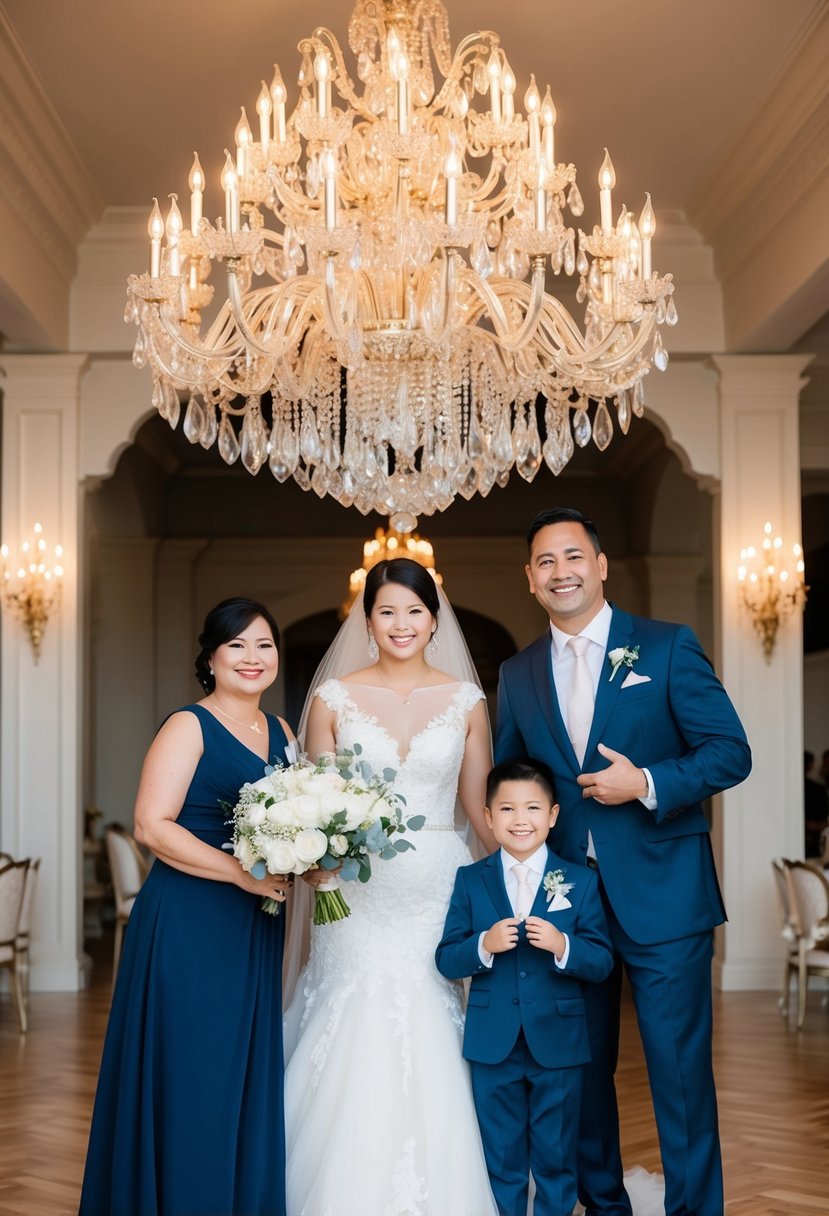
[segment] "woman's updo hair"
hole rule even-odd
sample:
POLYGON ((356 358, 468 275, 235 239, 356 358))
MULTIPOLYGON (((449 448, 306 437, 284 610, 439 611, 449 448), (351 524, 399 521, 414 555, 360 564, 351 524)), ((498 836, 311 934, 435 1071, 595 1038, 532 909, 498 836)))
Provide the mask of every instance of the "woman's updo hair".
POLYGON ((401 557, 379 562, 371 568, 367 575, 364 587, 363 607, 366 618, 370 617, 379 591, 383 585, 391 583, 403 586, 412 591, 425 605, 433 617, 437 619, 439 611, 439 601, 436 583, 425 567, 412 559, 401 557))
POLYGON ((262 617, 270 628, 275 645, 279 648, 280 638, 278 627, 271 613, 263 604, 247 598, 237 597, 222 601, 209 611, 205 619, 203 629, 198 639, 201 650, 195 661, 196 678, 206 693, 211 694, 215 688, 215 679, 211 671, 211 658, 218 647, 238 637, 258 617, 262 617))

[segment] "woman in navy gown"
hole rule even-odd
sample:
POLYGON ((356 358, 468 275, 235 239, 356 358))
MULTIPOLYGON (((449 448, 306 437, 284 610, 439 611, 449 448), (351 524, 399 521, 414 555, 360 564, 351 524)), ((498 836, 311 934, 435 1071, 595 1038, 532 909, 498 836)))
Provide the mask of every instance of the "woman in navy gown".
POLYGON ((144 762, 135 809, 136 835, 157 857, 131 913, 114 995, 100 1073, 80 1207, 83 1216, 285 1216, 285 1174, 281 984, 284 916, 267 916, 259 906, 264 895, 284 900, 289 884, 280 878, 253 879, 222 846, 231 836, 223 803, 234 803, 241 784, 261 778, 266 764, 284 760, 292 733, 282 721, 259 710, 260 695, 277 678, 279 630, 267 609, 254 601, 233 598, 220 604, 207 615, 195 670, 207 696, 170 716, 160 728, 144 762))

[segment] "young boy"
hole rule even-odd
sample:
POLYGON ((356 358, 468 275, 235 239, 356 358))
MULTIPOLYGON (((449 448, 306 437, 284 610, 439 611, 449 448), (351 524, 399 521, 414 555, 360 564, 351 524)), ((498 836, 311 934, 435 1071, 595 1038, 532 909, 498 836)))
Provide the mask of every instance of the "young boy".
POLYGON ((612 956, 595 874, 589 869, 561 859, 547 846, 547 836, 558 814, 552 773, 544 764, 531 760, 502 762, 488 777, 486 819, 501 847, 488 858, 459 869, 436 959, 438 970, 448 979, 471 978, 462 1053, 470 1063, 473 1092, 491 1185, 501 1216, 526 1216, 530 1171, 536 1184, 534 1216, 570 1216, 577 1201, 576 1164, 582 1066, 590 1057, 581 982, 605 980, 612 968, 612 956))

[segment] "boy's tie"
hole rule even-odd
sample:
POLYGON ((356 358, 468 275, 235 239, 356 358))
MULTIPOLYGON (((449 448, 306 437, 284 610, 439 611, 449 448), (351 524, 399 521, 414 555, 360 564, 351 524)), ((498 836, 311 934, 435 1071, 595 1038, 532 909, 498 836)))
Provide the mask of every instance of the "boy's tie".
POLYGON ((583 762, 591 727, 594 709, 594 693, 593 682, 586 654, 591 641, 581 635, 569 639, 567 643, 574 655, 573 671, 567 708, 567 721, 568 731, 579 765, 583 762))
POLYGON ((529 881, 530 871, 526 865, 520 863, 511 868, 517 882, 517 890, 515 904, 515 915, 523 920, 530 914, 534 897, 529 881))

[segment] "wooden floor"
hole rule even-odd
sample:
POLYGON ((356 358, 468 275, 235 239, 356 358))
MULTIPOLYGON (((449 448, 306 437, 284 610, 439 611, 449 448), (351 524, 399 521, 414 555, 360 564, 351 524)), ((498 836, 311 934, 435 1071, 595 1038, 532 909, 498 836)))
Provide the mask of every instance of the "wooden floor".
MULTIPOLYGON (((829 1212, 829 1010, 822 1006, 818 992, 810 995, 805 1028, 799 1033, 787 1027, 779 1013, 775 993, 717 994, 715 1052, 725 1169, 728 1216, 811 1216, 829 1212)), ((0 995, 0 1216, 66 1216, 76 1213, 92 1101, 109 1000, 108 942, 103 943, 91 990, 78 994, 32 994, 28 1036, 19 1036, 15 1012, 8 994, 0 995)), ((631 1011, 626 1005, 619 1084, 625 1162, 656 1170, 660 1164, 645 1074, 631 1011)))

